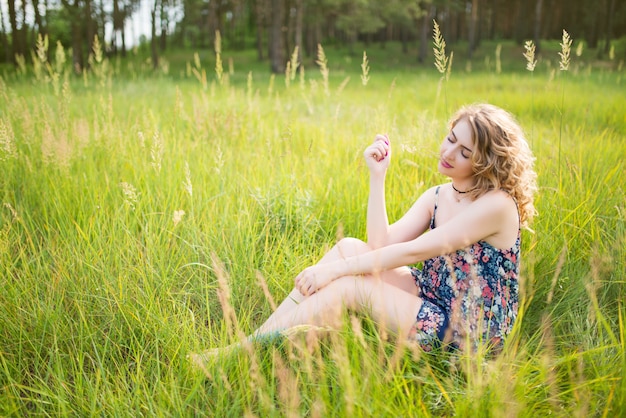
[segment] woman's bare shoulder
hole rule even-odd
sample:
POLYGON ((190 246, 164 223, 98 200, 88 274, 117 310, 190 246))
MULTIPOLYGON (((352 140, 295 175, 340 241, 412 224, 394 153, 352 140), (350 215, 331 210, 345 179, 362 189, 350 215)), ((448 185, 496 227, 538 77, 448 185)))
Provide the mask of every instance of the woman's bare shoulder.
POLYGON ((498 207, 505 208, 515 207, 516 205, 515 199, 506 191, 499 189, 491 190, 487 192, 478 198, 477 201, 481 201, 488 204, 498 205, 498 207))
POLYGON ((437 190, 441 185, 436 185, 429 188, 422 193, 417 200, 416 203, 423 207, 429 208, 429 211, 432 212, 432 208, 435 206, 437 190))

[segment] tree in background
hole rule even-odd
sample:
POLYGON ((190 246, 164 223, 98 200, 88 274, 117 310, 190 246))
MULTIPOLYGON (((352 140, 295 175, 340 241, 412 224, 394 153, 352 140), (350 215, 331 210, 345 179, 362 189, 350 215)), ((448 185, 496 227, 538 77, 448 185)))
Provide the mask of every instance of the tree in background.
POLYGON ((336 24, 337 29, 345 33, 350 52, 354 54, 353 46, 357 39, 358 35, 364 35, 365 42, 371 42, 371 35, 380 29, 384 27, 384 23, 380 16, 378 6, 380 3, 369 0, 343 0, 339 3, 340 9, 336 24))
POLYGON ((74 72, 77 73, 83 72, 84 64, 83 45, 86 39, 86 34, 84 30, 83 14, 85 6, 81 0, 61 0, 64 9, 70 21, 72 41, 72 61, 74 72))
POLYGON ((270 68, 273 73, 282 73, 284 70, 286 61, 285 44, 285 40, 283 34, 283 30, 285 18, 285 0, 270 0, 271 9, 270 16, 271 16, 269 40, 269 50, 270 68))
POLYGON ((0 2, 0 41, 2 44, 2 48, 4 52, 4 61, 9 62, 11 61, 7 31, 5 24, 4 11, 2 6, 2 2, 0 2))
MULTIPOLYGON (((466 41, 469 59, 484 39, 513 39, 521 45, 531 38, 538 48, 542 39, 560 39, 562 30, 566 29, 574 39, 583 39, 602 57, 611 51, 611 43, 615 38, 626 35, 626 2, 613 0, 531 0, 388 0, 384 2, 376 0, 144 0, 149 2, 151 26, 149 37, 158 40, 153 55, 163 52, 170 42, 178 46, 196 49, 212 49, 216 31, 220 32, 225 49, 250 47, 246 42, 254 42, 259 60, 269 60, 272 71, 282 72, 286 61, 296 46, 302 57, 315 57, 318 44, 345 45, 352 49, 356 42, 378 42, 383 46, 388 41, 400 41, 405 54, 415 45, 418 60, 423 63, 428 55, 433 18, 438 21, 448 44, 452 45, 461 40, 466 41)), ((50 42, 61 41, 64 45, 72 47, 74 69, 79 73, 85 66, 85 56, 96 34, 103 40, 109 40, 109 53, 124 55, 127 49, 126 23, 137 14, 141 0, 12 0, 1 4, 2 23, 0 35, 0 61, 14 61, 17 55, 29 60, 38 34, 49 35, 50 42), (104 33, 108 21, 112 25, 113 33, 104 33)))
POLYGON ((8 9, 11 32, 12 41, 11 46, 11 59, 15 62, 16 57, 19 55, 24 55, 24 51, 21 49, 19 32, 17 24, 17 17, 15 5, 15 1, 8 1, 8 9))

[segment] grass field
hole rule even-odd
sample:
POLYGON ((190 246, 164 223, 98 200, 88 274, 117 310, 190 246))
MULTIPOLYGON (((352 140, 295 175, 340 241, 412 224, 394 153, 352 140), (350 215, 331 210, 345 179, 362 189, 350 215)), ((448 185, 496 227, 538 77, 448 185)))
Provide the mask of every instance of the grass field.
POLYGON ((370 81, 362 85, 361 57, 328 48, 328 82, 313 64, 287 84, 284 75, 271 76, 246 52, 223 57, 222 83, 217 81, 213 54, 177 53, 155 74, 143 59, 94 62, 93 71, 77 78, 53 58, 50 68, 27 65, 19 72, 4 70, 0 86, 0 415, 315 416, 624 416, 626 412, 626 285, 625 168, 626 152, 625 73, 619 60, 596 63, 574 54, 568 71, 560 71, 557 49, 545 51, 533 73, 527 70, 522 47, 505 44, 499 64, 492 44, 470 65, 456 57, 448 80, 442 80, 434 66, 402 62, 393 49, 368 51, 370 81), (481 101, 494 103, 513 112, 525 129, 535 156, 540 188, 536 201, 539 214, 529 231, 523 231, 522 311, 504 354, 494 360, 443 353, 428 354, 414 351, 364 318, 347 317, 345 327, 321 339, 310 334, 256 344, 210 364, 205 373, 193 369, 185 357, 189 352, 225 345, 254 330, 271 313, 271 302, 260 284, 266 283, 272 300, 279 301, 290 291, 295 274, 318 259, 341 235, 364 238, 368 177, 361 153, 378 132, 389 132, 395 152, 386 182, 389 219, 397 219, 429 185, 445 181, 436 170, 437 152, 449 115, 462 104, 481 101))

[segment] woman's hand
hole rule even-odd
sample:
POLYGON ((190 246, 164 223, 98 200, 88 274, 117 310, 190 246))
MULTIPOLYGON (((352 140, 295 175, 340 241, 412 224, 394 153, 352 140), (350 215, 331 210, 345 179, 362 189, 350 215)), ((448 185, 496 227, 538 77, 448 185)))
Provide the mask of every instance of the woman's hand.
POLYGON ((332 268, 332 263, 326 263, 324 264, 320 264, 314 265, 303 270, 295 279, 295 287, 302 295, 309 296, 313 294, 325 286, 338 277, 332 268))
POLYGON ((389 166, 391 156, 391 148, 389 139, 386 134, 378 134, 373 142, 364 152, 364 156, 368 167, 372 174, 384 174, 389 166))

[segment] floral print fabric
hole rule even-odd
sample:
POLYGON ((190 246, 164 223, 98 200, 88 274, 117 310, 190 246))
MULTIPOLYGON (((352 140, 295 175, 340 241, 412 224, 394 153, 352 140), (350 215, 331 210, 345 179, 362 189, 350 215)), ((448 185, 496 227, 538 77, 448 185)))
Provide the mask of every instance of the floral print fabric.
POLYGON ((424 351, 431 351, 434 347, 438 347, 444 339, 446 330, 448 326, 448 318, 444 310, 434 303, 428 300, 424 300, 417 315, 417 319, 409 334, 409 339, 417 341, 424 351))
MULTIPOLYGON (((454 253, 435 257, 425 261, 421 269, 411 268, 422 299, 434 304, 446 314, 449 323, 445 333, 445 340, 460 349, 476 350, 479 344, 485 344, 493 350, 500 351, 505 338, 511 331, 518 313, 519 291, 518 277, 519 272, 520 237, 519 232, 517 240, 511 248, 499 249, 482 240, 454 253)), ((433 344, 423 344, 421 340, 429 340, 428 336, 433 334, 423 330, 420 337, 413 337, 428 350, 433 344)), ((435 227, 434 220, 436 205, 431 222, 431 229, 435 227)), ((420 314, 415 325, 419 330, 420 314)), ((434 310, 428 305, 426 310, 434 310)))

